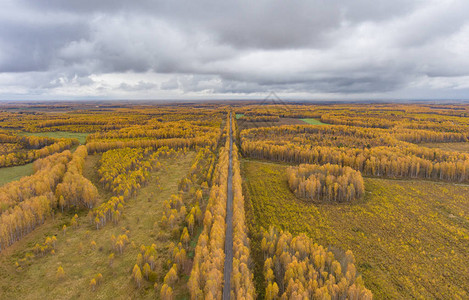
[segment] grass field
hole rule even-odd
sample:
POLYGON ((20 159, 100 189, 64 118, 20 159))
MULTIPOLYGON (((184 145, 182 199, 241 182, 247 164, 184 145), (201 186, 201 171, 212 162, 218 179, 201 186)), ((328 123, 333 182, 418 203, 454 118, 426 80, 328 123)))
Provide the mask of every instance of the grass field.
POLYGON ((447 151, 451 151, 464 152, 469 153, 469 142, 457 142, 453 143, 428 143, 418 144, 421 146, 431 148, 436 148, 441 149, 447 151))
MULTIPOLYGON (((0 168, 0 186, 4 184, 12 181, 19 180, 21 177, 31 175, 33 172, 33 162, 28 164, 19 166, 0 168)), ((79 140, 80 144, 85 144, 86 142, 87 133, 60 132, 47 132, 35 133, 23 132, 19 135, 38 136, 42 136, 56 138, 75 138, 79 140)))
POLYGON ((308 118, 304 119, 300 119, 306 123, 307 123, 311 125, 327 125, 327 124, 322 122, 319 120, 312 118, 308 118))
MULTIPOLYGON (((293 233, 305 232, 320 244, 343 250, 351 249, 355 255, 359 272, 363 275, 367 288, 371 289, 376 299, 411 299, 450 298, 468 299, 469 295, 469 266, 467 260, 469 245, 469 186, 423 181, 406 181, 369 178, 365 179, 366 190, 364 199, 354 204, 327 204, 315 205, 298 200, 288 188, 285 172, 286 165, 244 159, 242 163, 245 185, 246 207, 252 206, 249 213, 256 226, 276 225, 293 233)), ((256 257, 257 269, 256 278, 262 280, 259 270, 259 257, 256 257)), ((259 243, 254 238, 253 245, 254 256, 259 243)), ((263 283, 258 283, 258 289, 263 283)))
POLYGON ((243 114, 237 114, 235 115, 236 119, 239 119, 245 115, 243 114))
POLYGON ((257 122, 247 121, 243 119, 238 120, 238 126, 240 130, 240 131, 246 129, 264 127, 282 126, 285 125, 304 125, 304 123, 301 119, 293 118, 280 118, 278 122, 257 122))
POLYGON ((25 132, 20 133, 20 135, 35 136, 39 136, 55 138, 75 138, 79 140, 80 144, 85 144, 86 142, 86 137, 90 134, 86 133, 65 132, 63 131, 57 131, 55 132, 39 132, 35 133, 25 132))
MULTIPOLYGON (((154 285, 145 281, 139 290, 130 277, 132 268, 135 264, 140 245, 156 243, 158 252, 157 265, 160 271, 158 281, 160 287, 167 270, 165 264, 169 257, 170 232, 161 230, 153 224, 161 219, 163 207, 163 201, 178 190, 177 183, 189 170, 194 155, 192 151, 183 157, 163 163, 164 168, 153 174, 148 185, 140 189, 138 195, 127 202, 124 208, 123 217, 117 225, 110 223, 98 231, 89 225, 85 211, 79 212, 79 220, 83 225, 76 229, 69 228, 64 236, 61 230, 63 225, 68 224, 74 212, 63 215, 56 216, 54 220, 50 220, 29 235, 0 254, 0 298, 5 299, 130 299, 155 299, 154 285), (16 271, 14 263, 36 244, 44 242, 45 237, 57 234, 57 250, 55 255, 49 254, 41 258, 34 258, 30 264, 21 271, 16 271), (111 252, 111 235, 122 234, 123 228, 130 231, 129 240, 135 247, 129 244, 122 255, 117 254, 112 268, 108 263, 108 257, 111 252), (89 287, 89 282, 98 272, 103 274, 103 282, 94 293, 89 287), (62 266, 65 272, 65 280, 57 280, 55 276, 58 266, 62 266), (90 245, 91 241, 95 241, 97 246, 93 251, 90 245), (160 177, 160 183, 156 181, 156 176, 160 177)), ((83 174, 93 181, 97 180, 96 167, 99 156, 88 156, 83 174)), ((103 200, 107 200, 108 194, 104 193, 103 200)), ((95 183, 99 188, 99 183, 95 183)))
POLYGON ((29 164, 18 166, 0 168, 0 186, 4 185, 4 184, 12 181, 19 180, 21 177, 26 176, 33 174, 33 163, 29 163, 29 164))

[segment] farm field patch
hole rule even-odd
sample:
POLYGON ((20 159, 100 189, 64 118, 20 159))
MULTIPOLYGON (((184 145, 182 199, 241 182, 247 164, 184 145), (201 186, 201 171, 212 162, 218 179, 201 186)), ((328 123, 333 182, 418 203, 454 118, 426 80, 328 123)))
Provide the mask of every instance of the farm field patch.
POLYGON ((426 143, 420 144, 420 146, 430 148, 435 148, 447 151, 453 151, 464 152, 469 153, 469 142, 455 142, 453 143, 426 143))
POLYGON ((6 183, 17 180, 24 176, 28 176, 32 174, 33 172, 33 163, 29 163, 29 164, 17 166, 0 168, 0 186, 4 185, 6 183))
POLYGON ((300 119, 304 122, 310 125, 326 125, 328 124, 324 123, 317 119, 311 118, 306 118, 304 119, 300 119))
POLYGON ((69 132, 59 131, 54 131, 52 132, 33 132, 35 133, 28 132, 24 132, 20 133, 20 135, 33 136, 43 137, 56 138, 74 138, 79 140, 80 144, 86 144, 86 137, 90 134, 86 133, 69 132))
POLYGON ((237 120, 240 130, 253 128, 264 127, 282 126, 285 125, 305 125, 305 124, 302 120, 295 118, 280 118, 278 122, 256 122, 246 121, 242 119, 237 120))

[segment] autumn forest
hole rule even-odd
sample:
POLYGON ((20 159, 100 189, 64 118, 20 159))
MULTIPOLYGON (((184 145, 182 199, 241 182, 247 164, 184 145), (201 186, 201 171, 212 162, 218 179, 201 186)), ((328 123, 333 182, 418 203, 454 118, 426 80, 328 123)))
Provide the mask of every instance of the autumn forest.
POLYGON ((469 105, 460 104, 348 103, 267 103, 254 101, 149 103, 105 102, 0 103, 0 299, 374 299, 469 299, 469 105))

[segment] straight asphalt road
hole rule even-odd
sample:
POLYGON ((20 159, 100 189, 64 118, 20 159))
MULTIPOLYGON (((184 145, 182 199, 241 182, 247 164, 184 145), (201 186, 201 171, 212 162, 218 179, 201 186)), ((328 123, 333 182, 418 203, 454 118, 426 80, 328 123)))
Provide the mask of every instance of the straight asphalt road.
POLYGON ((233 262, 233 224, 232 220, 233 216, 233 202, 232 179, 233 176, 232 171, 232 152, 233 144, 232 115, 230 112, 230 131, 229 133, 230 137, 229 164, 228 175, 227 192, 226 215, 226 223, 225 246, 224 278, 223 297, 224 300, 230 299, 231 285, 231 277, 233 262))

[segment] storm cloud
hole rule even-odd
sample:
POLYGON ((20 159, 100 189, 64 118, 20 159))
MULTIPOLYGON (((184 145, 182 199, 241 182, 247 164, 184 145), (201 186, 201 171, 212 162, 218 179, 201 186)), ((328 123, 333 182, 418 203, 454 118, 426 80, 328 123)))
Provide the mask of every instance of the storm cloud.
POLYGON ((0 14, 0 99, 81 99, 98 98, 145 99, 260 98, 272 91, 287 99, 469 99, 469 2, 464 0, 394 1, 381 0, 243 1, 162 1, 84 0, 80 1, 44 0, 4 0, 0 14))

